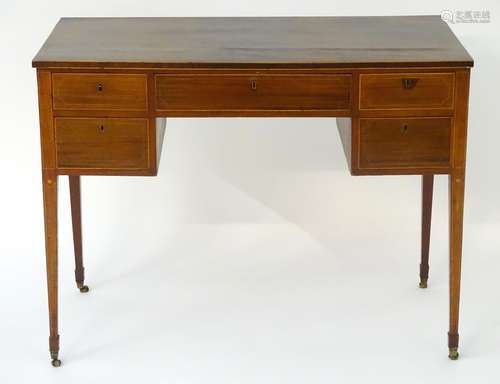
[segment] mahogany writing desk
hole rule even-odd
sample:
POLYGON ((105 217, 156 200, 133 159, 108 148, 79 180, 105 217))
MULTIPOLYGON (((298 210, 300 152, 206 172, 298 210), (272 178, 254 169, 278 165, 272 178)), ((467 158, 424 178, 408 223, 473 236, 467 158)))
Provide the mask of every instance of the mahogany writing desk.
POLYGON ((82 248, 80 202, 80 175, 157 175, 166 117, 263 117, 286 116, 335 117, 351 173, 355 175, 422 175, 422 233, 420 287, 427 287, 430 226, 434 174, 449 174, 450 229, 450 319, 448 336, 449 358, 457 359, 467 119, 470 69, 474 61, 439 16, 403 17, 201 18, 91 18, 61 19, 33 61, 38 78, 50 335, 49 341, 52 364, 59 367, 57 217, 58 175, 69 175, 77 286, 85 293, 82 248))

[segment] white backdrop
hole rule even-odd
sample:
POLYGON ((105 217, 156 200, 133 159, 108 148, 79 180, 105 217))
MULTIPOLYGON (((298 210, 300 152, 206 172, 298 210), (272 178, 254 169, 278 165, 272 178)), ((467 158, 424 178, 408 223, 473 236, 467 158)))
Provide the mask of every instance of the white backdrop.
POLYGON ((496 284, 500 268, 500 185, 497 162, 500 122, 497 106, 500 58, 500 7, 498 1, 398 1, 254 0, 246 3, 227 0, 198 1, 138 0, 36 1, 2 1, 0 17, 0 129, 0 284, 0 382, 4 384, 29 382, 48 383, 112 382, 225 383, 422 383, 494 383, 500 381, 500 290, 496 284), (475 59, 471 83, 460 341, 460 359, 454 363, 447 359, 448 296, 447 177, 436 177, 431 245, 429 289, 418 290, 420 227, 420 177, 351 177, 348 173, 333 119, 170 119, 158 178, 86 177, 82 179, 85 268, 90 292, 83 296, 75 288, 67 179, 60 180, 60 324, 62 369, 51 368, 48 350, 48 321, 44 257, 39 138, 35 75, 30 62, 60 16, 223 16, 440 14, 443 9, 490 11, 491 24, 455 24, 451 27, 475 59))

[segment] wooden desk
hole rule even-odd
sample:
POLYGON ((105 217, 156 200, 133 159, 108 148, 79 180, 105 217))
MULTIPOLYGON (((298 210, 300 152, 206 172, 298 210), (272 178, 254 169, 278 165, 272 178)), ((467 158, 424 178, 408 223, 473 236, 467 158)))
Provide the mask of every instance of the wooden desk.
POLYGON ((459 306, 469 75, 473 60, 439 16, 410 17, 218 18, 103 18, 61 19, 33 61, 38 78, 50 332, 49 344, 52 364, 59 367, 57 217, 58 175, 69 175, 76 269, 76 285, 85 293, 80 214, 80 175, 157 175, 166 117, 257 116, 335 116, 351 173, 355 175, 423 175, 420 287, 427 287, 433 174, 449 174, 450 228, 450 320, 448 336, 449 358, 457 359, 459 306))

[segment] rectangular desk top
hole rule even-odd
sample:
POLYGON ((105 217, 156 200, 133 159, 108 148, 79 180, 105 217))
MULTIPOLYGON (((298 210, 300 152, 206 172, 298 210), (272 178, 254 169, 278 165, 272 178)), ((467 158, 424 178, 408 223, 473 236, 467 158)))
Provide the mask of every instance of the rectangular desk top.
POLYGON ((260 68, 296 68, 383 67, 415 67, 426 66, 449 67, 471 67, 474 61, 444 21, 438 16, 376 16, 372 17, 262 17, 222 18, 62 18, 32 62, 34 67, 57 68, 74 67, 159 68, 260 68))

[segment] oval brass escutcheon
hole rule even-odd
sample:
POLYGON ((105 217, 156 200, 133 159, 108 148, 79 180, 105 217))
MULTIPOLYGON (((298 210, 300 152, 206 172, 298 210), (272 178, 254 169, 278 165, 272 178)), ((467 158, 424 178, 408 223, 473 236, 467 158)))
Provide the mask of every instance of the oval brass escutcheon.
POLYGON ((405 125, 404 123, 401 129, 401 132, 404 134, 406 134, 408 130, 408 124, 405 123, 405 125))
POLYGON ((251 86, 251 88, 253 91, 257 90, 257 81, 254 79, 253 78, 250 82, 251 86))
POLYGON ((100 83, 96 85, 96 88, 98 92, 102 92, 104 87, 102 87, 104 86, 100 83))

